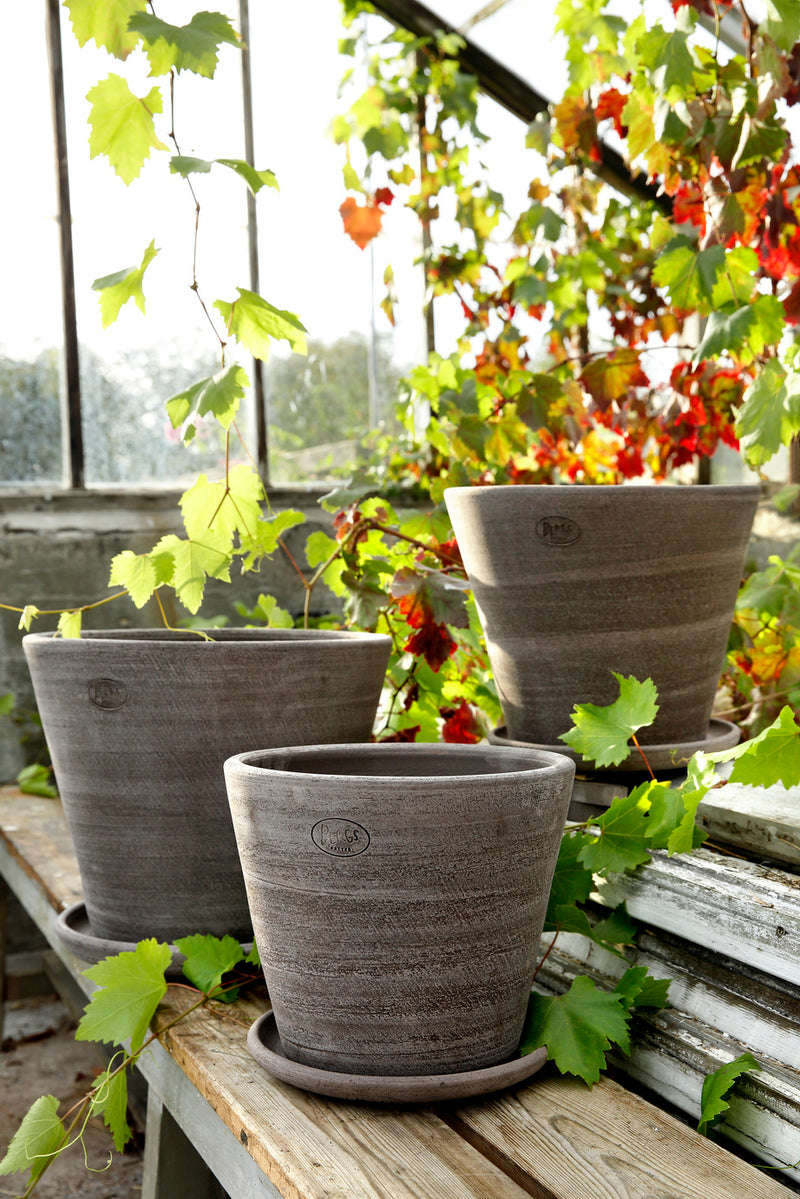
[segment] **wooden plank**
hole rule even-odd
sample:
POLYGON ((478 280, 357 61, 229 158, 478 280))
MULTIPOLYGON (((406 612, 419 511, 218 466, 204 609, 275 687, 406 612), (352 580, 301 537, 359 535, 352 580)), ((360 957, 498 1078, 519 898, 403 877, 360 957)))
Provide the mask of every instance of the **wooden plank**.
POLYGON ((492 1160, 517 1163, 539 1182, 530 1194, 542 1199, 787 1199, 787 1189, 771 1177, 746 1164, 608 1078, 602 1078, 591 1091, 578 1079, 539 1076, 537 1081, 509 1096, 453 1108, 451 1122, 492 1160))
POLYGON ((666 851, 657 851, 651 861, 630 874, 615 874, 597 882, 594 898, 611 909, 624 901, 632 917, 657 928, 664 929, 694 943, 723 954, 796 985, 800 982, 800 876, 738 858, 729 859, 703 848, 668 859, 666 851))
MULTIPOLYGON (((611 1058, 619 1070, 697 1120, 704 1076, 748 1050, 758 1059, 763 1069, 737 1082, 731 1107, 720 1130, 769 1165, 791 1166, 800 1160, 800 995, 797 988, 773 987, 768 978, 761 988, 754 973, 743 981, 743 1002, 737 1002, 738 964, 730 962, 727 977, 718 958, 709 962, 688 947, 661 944, 651 936, 645 948, 628 953, 630 964, 647 966, 656 977, 671 977, 669 1010, 638 1015, 631 1054, 611 1058)), ((576 974, 588 974, 600 986, 610 990, 629 964, 581 937, 561 935, 537 976, 537 988, 559 994, 569 987, 576 974)), ((800 1182, 800 1169, 788 1170, 786 1176, 800 1182)))
POLYGON ((635 947, 627 950, 625 960, 605 950, 578 934, 560 934, 538 977, 549 989, 565 990, 576 973, 589 970, 611 989, 629 965, 645 966, 655 978, 670 978, 669 998, 672 1007, 693 1018, 707 1022, 712 1015, 714 1029, 743 1043, 756 1055, 762 1054, 800 1072, 800 988, 666 934, 640 932, 635 947))
POLYGON ((82 897, 83 890, 71 840, 60 800, 25 795, 15 786, 1 786, 0 791, 0 837, 6 844, 9 852, 43 892, 48 901, 57 913, 82 897))
MULTIPOLYGON (((267 1006, 250 999, 216 1015, 200 1010, 164 1037, 170 1053, 200 1093, 205 1096, 282 1195, 292 1199, 440 1199, 519 1199, 530 1194, 463 1140, 430 1109, 422 1107, 399 1108, 329 1100, 306 1093, 275 1080, 255 1063, 246 1047, 246 1028, 267 1006)), ((171 993, 156 1019, 161 1028, 188 1000, 182 993, 171 993)))
POLYGON ((700 805, 697 821, 713 840, 741 848, 749 854, 800 868, 800 787, 785 789, 782 785, 766 788, 754 787, 736 783, 726 783, 723 787, 713 790, 700 805))

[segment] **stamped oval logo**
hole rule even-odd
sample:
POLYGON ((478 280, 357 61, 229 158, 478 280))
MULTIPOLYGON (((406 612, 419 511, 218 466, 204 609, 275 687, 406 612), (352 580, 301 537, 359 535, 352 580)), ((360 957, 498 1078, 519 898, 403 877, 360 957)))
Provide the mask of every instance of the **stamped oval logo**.
POLYGON ((365 851, 370 843, 370 836, 367 830, 356 822, 343 818, 330 818, 316 823, 311 830, 311 837, 316 847, 328 854, 338 857, 353 857, 365 851))
POLYGON ((88 695, 90 700, 95 706, 104 710, 115 710, 121 708, 127 702, 128 694, 126 686, 122 683, 113 679, 99 678, 88 681, 88 695))
POLYGON ((566 546, 574 543, 580 538, 581 530, 577 522, 565 517, 557 516, 544 517, 537 522, 535 531, 539 540, 546 544, 556 546, 566 546))

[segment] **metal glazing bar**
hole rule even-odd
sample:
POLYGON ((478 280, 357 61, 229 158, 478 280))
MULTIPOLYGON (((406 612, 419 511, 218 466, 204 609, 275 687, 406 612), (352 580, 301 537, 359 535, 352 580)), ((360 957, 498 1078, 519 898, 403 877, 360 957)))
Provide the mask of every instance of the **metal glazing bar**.
POLYGON ((84 454, 81 415, 81 395, 71 216, 66 130, 59 0, 46 0, 45 6, 57 181, 64 343, 65 387, 62 393, 62 455, 65 486, 81 490, 84 486, 84 454))

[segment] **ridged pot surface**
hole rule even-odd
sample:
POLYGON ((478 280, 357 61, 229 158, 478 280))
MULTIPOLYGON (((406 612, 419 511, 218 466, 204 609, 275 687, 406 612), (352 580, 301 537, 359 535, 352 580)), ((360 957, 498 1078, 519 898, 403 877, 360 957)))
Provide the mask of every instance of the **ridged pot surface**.
POLYGON ((759 491, 758 486, 512 486, 449 488, 444 496, 480 614, 510 739, 552 746, 572 724, 571 713, 575 703, 609 704, 619 692, 611 672, 655 680, 660 710, 654 724, 639 735, 642 742, 663 745, 704 739, 724 657, 759 491))
POLYGON ((566 758, 543 752, 460 745, 382 745, 276 750, 239 755, 225 764, 226 780, 257 942, 281 1040, 288 1057, 315 1067, 362 1075, 412 1075, 466 1071, 503 1062, 516 1050, 521 1034, 549 892, 571 792, 574 764, 566 758))
POLYGON ((290 630, 210 630, 213 642, 188 633, 157 630, 86 632, 78 639, 61 639, 45 633, 25 636, 23 643, 66 817, 78 859, 89 921, 95 936, 129 942, 152 936, 168 940, 195 932, 250 938, 251 926, 223 778, 225 758, 252 746, 369 740, 390 649, 390 638, 358 633, 290 630))

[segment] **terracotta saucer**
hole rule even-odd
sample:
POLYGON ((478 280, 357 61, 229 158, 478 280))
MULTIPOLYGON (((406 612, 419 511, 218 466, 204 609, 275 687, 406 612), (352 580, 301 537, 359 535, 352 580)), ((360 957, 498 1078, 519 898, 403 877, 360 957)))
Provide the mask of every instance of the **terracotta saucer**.
MULTIPOLYGON (((137 942, 125 942, 102 938, 94 934, 90 924, 84 902, 79 900, 62 911, 57 918, 56 929, 60 940, 75 956, 87 963, 96 964, 108 957, 122 952, 135 950, 137 942)), ((178 979, 183 977, 182 969, 185 958, 175 946, 171 946, 172 954, 172 963, 165 972, 168 978, 178 979)), ((246 953, 250 952, 253 944, 243 944, 246 953)))
MULTIPOLYGON (((730 722, 717 718, 711 718, 705 738, 701 740, 674 744, 643 744, 642 748, 653 770, 680 770, 697 751, 711 753, 730 748, 738 744, 741 736, 740 728, 730 722)), ((561 753, 569 757, 581 767, 591 766, 583 756, 562 742, 554 745, 542 745, 530 742, 513 740, 508 737, 505 726, 499 726, 488 734, 488 741, 493 744, 518 748, 527 747, 561 753)), ((646 772, 639 751, 632 747, 631 754, 618 765, 598 768, 593 766, 591 773, 646 772)))
POLYGON ((508 1061, 496 1066, 467 1072, 424 1076, 381 1076, 345 1074, 309 1066, 289 1059, 285 1054, 272 1012, 267 1012, 250 1027, 247 1040, 248 1049, 259 1064, 273 1076, 303 1090, 335 1098, 386 1103, 425 1103, 465 1098, 497 1091, 524 1081, 540 1070, 547 1058, 547 1049, 541 1048, 528 1055, 508 1061))

